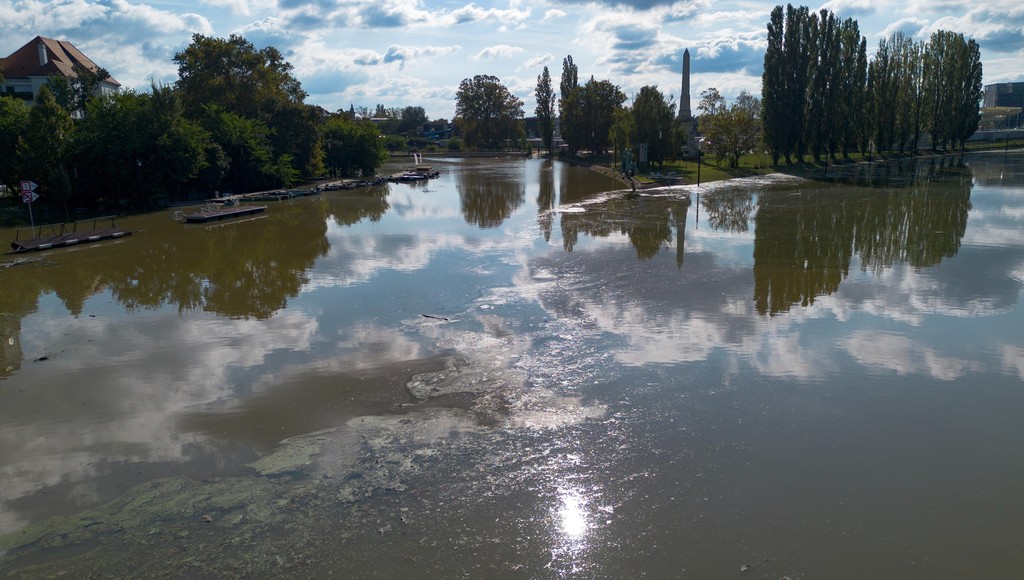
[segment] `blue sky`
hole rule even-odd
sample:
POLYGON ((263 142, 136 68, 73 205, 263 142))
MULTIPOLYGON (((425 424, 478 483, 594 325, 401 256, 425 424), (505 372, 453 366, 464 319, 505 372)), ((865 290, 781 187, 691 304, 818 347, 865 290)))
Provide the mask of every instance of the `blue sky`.
MULTIPOLYGON (((582 83, 591 77, 613 81, 630 97, 649 84, 679 100, 682 51, 691 50, 691 107, 695 107, 701 91, 713 86, 730 100, 743 89, 759 95, 766 22, 775 3, 751 0, 609 1, 510 0, 465 3, 433 0, 180 0, 131 2, 124 0, 0 0, 0 54, 9 54, 37 35, 69 40, 127 87, 147 91, 151 81, 170 84, 178 77, 172 56, 189 44, 193 32, 221 38, 240 33, 258 47, 275 45, 295 68, 294 73, 309 94, 307 102, 333 110, 352 106, 423 106, 431 119, 453 117, 459 81, 480 74, 494 75, 524 101, 526 116, 534 115, 533 91, 543 67, 548 66, 557 90, 564 56, 572 55, 582 83)), ((925 39, 937 29, 953 30, 974 39, 981 45, 985 83, 1024 81, 1024 3, 1019 0, 991 0, 973 5, 959 0, 838 0, 822 4, 807 4, 813 11, 825 7, 840 17, 857 19, 872 55, 880 40, 898 30, 915 39, 925 39)))

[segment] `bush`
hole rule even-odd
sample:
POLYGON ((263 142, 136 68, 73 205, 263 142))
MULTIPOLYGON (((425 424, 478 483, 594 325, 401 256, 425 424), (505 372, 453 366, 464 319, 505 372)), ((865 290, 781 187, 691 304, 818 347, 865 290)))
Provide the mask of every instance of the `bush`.
POLYGON ((455 137, 448 139, 447 146, 448 151, 462 151, 462 139, 455 137))

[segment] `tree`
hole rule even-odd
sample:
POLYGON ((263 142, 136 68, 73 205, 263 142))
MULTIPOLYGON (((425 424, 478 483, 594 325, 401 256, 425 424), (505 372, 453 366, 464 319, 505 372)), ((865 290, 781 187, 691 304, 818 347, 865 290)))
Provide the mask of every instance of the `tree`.
POLYGON ((366 176, 374 174, 377 168, 387 159, 388 151, 375 123, 365 119, 350 120, 346 115, 335 115, 327 120, 324 130, 326 153, 325 162, 334 174, 346 176, 366 176))
POLYGON ((867 144, 864 138, 864 127, 867 123, 866 91, 867 87, 867 72, 866 39, 861 35, 856 21, 848 19, 843 21, 841 30, 842 40, 842 51, 840 68, 843 74, 839 97, 841 101, 840 108, 838 134, 839 142, 844 158, 848 158, 851 151, 858 150, 862 153, 867 150, 867 144))
POLYGON ((673 123, 675 107, 664 96, 656 86, 643 86, 634 101, 632 107, 635 131, 635 143, 647 143, 647 158, 649 162, 661 165, 669 158, 673 158, 678 148, 679 139, 673 123))
POLYGON ((560 82, 559 114, 561 135, 563 139, 567 144, 570 152, 575 153, 583 139, 579 122, 582 105, 580 101, 578 77, 578 68, 573 62, 572 55, 567 55, 563 61, 563 67, 560 82))
POLYGON ((549 153, 553 150, 555 111, 555 104, 556 98, 552 86, 550 74, 547 66, 545 66, 542 73, 538 78, 535 93, 536 104, 535 113, 537 117, 541 137, 545 147, 549 153))
POLYGON ((5 185, 12 190, 16 190, 18 182, 22 179, 20 165, 18 156, 19 144, 23 139, 28 125, 30 109, 23 100, 4 96, 0 96, 0 185, 5 185))
POLYGON ((932 34, 924 52, 924 89, 931 99, 930 106, 932 124, 930 131, 934 145, 944 147, 948 144, 961 147, 977 128, 980 117, 980 105, 982 97, 982 69, 979 45, 973 40, 967 41, 962 34, 941 30, 932 34))
POLYGON ((232 190, 239 193, 291 186, 298 178, 297 172, 289 166, 291 159, 287 154, 275 158, 270 141, 270 131, 266 124, 261 121, 244 117, 226 110, 215 104, 206 106, 202 124, 230 161, 230 168, 225 178, 232 190))
POLYGON ((424 108, 420 106, 406 106, 401 110, 400 117, 400 122, 398 128, 398 134, 406 134, 412 131, 419 131, 420 128, 429 121, 429 119, 424 108))
POLYGON ((745 91, 741 92, 731 107, 714 87, 704 91, 698 107, 700 113, 700 130, 705 139, 704 148, 712 153, 718 161, 728 160, 730 167, 738 167, 740 156, 755 150, 761 145, 763 122, 761 116, 761 101, 745 91))
POLYGON ((508 90, 496 77, 488 75, 477 75, 470 79, 464 79, 460 84, 456 97, 455 122, 459 127, 466 145, 472 148, 486 147, 495 148, 509 141, 515 143, 520 133, 523 114, 523 103, 508 90))
POLYGON ((22 141, 18 145, 18 156, 20 166, 27 175, 23 176, 39 183, 40 191, 50 195, 52 200, 63 202, 66 210, 66 202, 71 193, 70 182, 64 164, 65 156, 74 136, 74 124, 69 114, 56 101, 48 86, 42 85, 36 99, 36 104, 31 108, 22 141))
POLYGON ((875 113, 874 122, 874 140, 879 150, 905 149, 909 143, 916 149, 917 133, 923 124, 922 98, 927 90, 921 85, 922 77, 921 57, 923 46, 898 32, 880 41, 875 58, 868 68, 868 81, 871 88, 868 98, 875 113))
POLYGON ((811 68, 812 49, 810 45, 812 19, 807 7, 795 8, 791 5, 787 5, 784 16, 780 5, 772 11, 768 27, 768 42, 764 62, 763 84, 765 141, 775 164, 783 156, 788 164, 793 162, 793 157, 802 158, 806 149, 805 124, 808 96, 808 81, 811 68))
POLYGON ((241 118, 262 123, 272 148, 271 155, 276 165, 286 158, 299 170, 311 176, 322 171, 321 127, 324 117, 319 111, 304 104, 306 93, 292 73, 293 68, 273 46, 258 50, 242 36, 232 35, 227 39, 207 37, 201 34, 194 34, 190 45, 175 55, 179 78, 176 84, 187 114, 194 119, 204 118, 204 108, 212 104, 241 118))
POLYGON ((179 68, 177 85, 187 112, 194 117, 201 116, 203 107, 212 102, 232 113, 265 121, 285 103, 302 103, 306 96, 299 82, 292 74, 293 66, 286 62, 276 48, 270 47, 258 50, 242 36, 232 35, 227 39, 208 37, 198 33, 193 35, 191 44, 172 58, 179 68))
POLYGON ((195 121, 186 118, 176 91, 170 87, 153 85, 149 93, 141 93, 130 90, 89 101, 85 117, 79 123, 73 150, 70 160, 74 167, 82 201, 102 206, 113 201, 122 202, 133 208, 143 209, 185 193, 210 165, 206 151, 212 146, 210 134, 195 121))
POLYGON ((307 176, 318 176, 323 174, 323 139, 322 132, 326 111, 318 106, 299 103, 285 103, 277 110, 268 123, 271 130, 270 139, 274 153, 278 156, 287 155, 292 158, 295 169, 307 176))
POLYGON ((72 68, 74 75, 70 76, 52 75, 47 79, 56 100, 67 111, 72 114, 78 113, 84 115, 87 101, 98 96, 98 90, 102 81, 111 76, 105 68, 99 68, 94 71, 75 63, 72 68))
POLYGON ((784 25, 783 6, 777 5, 771 12, 767 30, 767 45, 764 57, 762 81, 762 96, 764 107, 764 129, 765 143, 774 164, 777 164, 781 156, 787 152, 786 131, 787 125, 785 101, 786 93, 786 78, 784 72, 785 61, 784 46, 784 25))
POLYGON ((616 111, 622 107, 628 97, 617 86, 606 80, 597 81, 592 77, 586 84, 574 90, 573 100, 575 107, 574 114, 575 119, 571 138, 562 135, 570 145, 571 150, 587 149, 594 155, 606 152, 610 143, 610 130, 614 122, 616 111))
MULTIPOLYGON (((636 132, 635 118, 632 111, 623 108, 616 111, 615 114, 613 124, 609 132, 609 137, 614 150, 614 159, 621 159, 625 151, 632 149, 636 132)), ((624 172, 631 169, 628 167, 623 167, 624 172)))

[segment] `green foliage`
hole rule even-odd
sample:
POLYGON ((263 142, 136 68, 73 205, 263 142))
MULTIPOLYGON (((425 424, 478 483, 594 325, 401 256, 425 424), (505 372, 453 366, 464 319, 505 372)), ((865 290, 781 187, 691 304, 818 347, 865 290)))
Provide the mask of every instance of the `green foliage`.
POLYGON ((456 97, 455 122, 459 127, 466 145, 471 148, 481 148, 496 149, 509 142, 516 144, 520 132, 524 114, 522 101, 513 95, 496 77, 488 75, 477 75, 470 79, 464 79, 460 84, 456 97))
POLYGON ((578 78, 578 67, 574 64, 571 54, 563 58, 563 68, 560 81, 559 117, 562 138, 566 143, 570 152, 575 153, 582 140, 582 133, 583 129, 580 124, 581 107, 578 78))
POLYGON ((633 111, 625 109, 620 109, 615 112, 612 128, 610 128, 609 137, 614 150, 614 159, 621 159, 624 152, 632 149, 636 132, 636 125, 633 111))
POLYGON ((215 104, 227 111, 242 116, 266 121, 269 116, 288 103, 302 103, 306 96, 299 82, 292 74, 293 66, 286 62, 276 48, 270 47, 258 50, 242 36, 232 35, 227 39, 207 37, 201 34, 194 34, 190 45, 174 56, 179 76, 176 86, 181 92, 186 111, 194 117, 202 116, 204 106, 215 104))
POLYGON ((730 168, 738 168, 742 155, 760 150, 763 142, 762 131, 763 127, 761 101, 745 91, 741 92, 731 107, 715 88, 704 90, 698 109, 701 113, 700 118, 700 129, 704 139, 703 148, 705 152, 713 155, 720 162, 727 161, 730 168))
POLYGON ((17 190, 18 183, 21 179, 21 167, 18 156, 19 146, 23 138, 28 125, 30 109, 24 101, 10 97, 0 96, 0 184, 6 185, 12 191, 17 190))
POLYGON ((64 201, 69 193, 62 174, 66 154, 74 137, 74 125, 69 113, 60 106, 47 86, 43 84, 37 96, 35 106, 31 108, 22 138, 17 151, 20 167, 25 175, 21 178, 34 180, 39 186, 39 192, 51 195, 53 199, 64 201))
POLYGON ((410 140, 400 135, 384 135, 384 145, 389 153, 393 153, 399 151, 407 150, 410 145, 410 140))
POLYGON ((401 109, 400 120, 396 133, 401 134, 412 132, 417 132, 423 125, 429 121, 424 108, 420 106, 408 106, 401 109))
POLYGON ((375 123, 368 120, 351 120, 342 114, 328 119, 324 130, 326 149, 326 164, 333 174, 341 176, 368 176, 374 174, 377 168, 387 159, 388 151, 375 123))
POLYGON ((622 109, 623 105, 626 101, 626 93, 609 81, 598 81, 591 77, 587 84, 578 89, 580 108, 577 125, 579 129, 574 132, 574 137, 579 139, 577 150, 585 146, 592 154, 601 155, 607 152, 610 142, 609 133, 615 118, 615 111, 622 109))
POLYGON ((615 112, 621 109, 626 100, 626 96, 617 86, 606 80, 597 81, 592 77, 585 85, 570 89, 570 93, 562 98, 563 114, 569 114, 569 121, 562 117, 562 135, 572 153, 585 149, 593 155, 604 154, 611 143, 610 130, 615 121, 615 112))
POLYGON ((632 104, 632 114, 635 133, 635 144, 647 143, 647 161, 662 166, 666 160, 675 158, 680 144, 678 132, 673 122, 675 116, 674 105, 669 102, 656 86, 643 86, 632 104))
MULTIPOLYGON (((284 178, 295 172, 280 170, 280 159, 292 159, 293 169, 310 176, 319 175, 323 170, 322 129, 324 114, 321 109, 303 104, 306 94, 292 72, 293 68, 273 46, 258 50, 248 41, 237 34, 224 39, 195 34, 190 45, 175 55, 174 61, 178 66, 179 79, 176 84, 187 114, 193 118, 203 118, 207 106, 215 105, 226 112, 260 124, 261 141, 269 143, 271 160, 253 180, 241 178, 235 171, 235 183, 260 183, 272 187, 286 185, 294 178, 284 178), (268 184, 263 178, 269 175, 282 176, 281 183, 268 184)), ((227 148, 239 149, 236 143, 227 148)))
POLYGON ((880 41, 873 60, 869 64, 864 40, 854 19, 841 20, 825 9, 812 15, 806 7, 795 8, 789 4, 784 13, 780 5, 772 11, 768 25, 762 82, 764 142, 775 164, 783 156, 789 164, 794 156, 801 160, 808 151, 819 163, 823 156, 834 159, 838 151, 848 158, 853 151, 916 151, 921 133, 930 132, 935 147, 961 146, 976 129, 982 95, 980 50, 974 40, 966 41, 962 35, 938 30, 927 43, 914 42, 899 32, 880 41))
POLYGON ((151 207, 169 196, 183 193, 208 165, 206 150, 211 147, 211 136, 199 124, 186 118, 176 92, 169 87, 153 86, 150 94, 127 91, 89 101, 85 117, 79 125, 71 159, 77 175, 74 185, 82 201, 99 205, 115 198, 130 207, 139 209, 151 207))
POLYGON ((256 191, 291 185, 294 181, 294 173, 283 169, 282 160, 291 158, 287 154, 276 158, 271 145, 269 128, 261 121, 244 117, 213 104, 209 104, 205 109, 206 113, 202 121, 204 128, 208 131, 230 161, 230 168, 225 178, 226 184, 236 192, 256 191))
POLYGON ((75 76, 69 77, 61 75, 51 75, 47 81, 59 105, 72 114, 79 113, 84 114, 88 100, 98 96, 98 90, 102 81, 110 77, 109 71, 101 67, 95 71, 90 70, 78 64, 74 64, 73 69, 75 76))
POLYGON ((983 96, 980 48, 974 40, 966 40, 962 34, 940 30, 933 33, 924 51, 923 83, 929 99, 928 103, 932 121, 930 131, 934 145, 943 148, 949 145, 962 148, 977 128, 980 117, 980 106, 983 96))
POLYGON ((452 137, 447 141, 446 148, 449 151, 461 151, 463 146, 461 138, 456 137, 452 137))
MULTIPOLYGON (((304 104, 305 93, 291 72, 292 67, 274 47, 258 50, 241 36, 219 39, 196 34, 189 46, 175 56, 180 78, 173 87, 152 87, 150 94, 127 91, 104 97, 94 96, 100 81, 109 75, 101 68, 94 73, 76 68, 77 79, 51 78, 53 89, 43 88, 36 107, 30 108, 21 100, 0 96, 0 182, 16 190, 18 180, 31 179, 38 183, 45 202, 65 200, 73 194, 78 206, 143 209, 168 201, 206 197, 220 190, 242 192, 292 186, 304 176, 323 175, 328 145, 325 130, 331 115, 320 108, 304 104), (83 113, 75 124, 67 111, 83 113)), ((377 128, 367 121, 332 132, 333 168, 366 175, 374 173, 388 155, 377 128)), ((427 120, 423 107, 386 110, 412 131, 427 120)), ((391 147, 404 147, 404 136, 386 140, 391 147)))
POLYGON ((553 150, 555 111, 555 104, 556 98, 553 89, 549 69, 545 66, 542 73, 538 78, 535 93, 536 104, 535 113, 537 117, 541 139, 549 153, 553 150))

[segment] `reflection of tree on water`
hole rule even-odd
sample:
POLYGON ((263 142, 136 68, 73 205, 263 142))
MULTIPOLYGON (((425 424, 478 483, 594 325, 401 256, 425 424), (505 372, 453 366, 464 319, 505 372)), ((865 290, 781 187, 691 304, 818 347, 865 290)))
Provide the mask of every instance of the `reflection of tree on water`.
POLYGON ((934 179, 954 180, 958 178, 971 180, 971 171, 966 168, 963 155, 945 155, 903 158, 845 165, 830 166, 826 171, 826 180, 835 182, 872 187, 890 187, 894 185, 906 186, 925 183, 934 179))
POLYGON ((555 206, 554 162, 547 158, 540 167, 538 195, 536 200, 538 211, 538 224, 546 242, 550 240, 552 229, 552 215, 551 211, 555 206))
POLYGON ((0 310, 22 317, 35 310, 39 296, 45 293, 55 293, 72 315, 81 315, 86 299, 107 288, 115 300, 129 309, 161 307, 168 304, 176 305, 180 311, 204 310, 226 316, 267 318, 285 306, 288 297, 296 296, 306 280, 305 273, 328 249, 325 208, 308 203, 300 205, 281 204, 273 207, 273 215, 247 222, 225 222, 212 227, 179 226, 186 230, 166 239, 146 238, 145 231, 125 242, 90 248, 89 259, 67 259, 58 267, 47 267, 45 258, 37 265, 20 266, 19 276, 4 276, 5 292, 0 293, 0 310))
POLYGON ((900 262, 916 267, 932 266, 956 253, 965 230, 969 206, 969 183, 952 190, 901 189, 882 194, 876 190, 845 189, 833 191, 817 191, 802 195, 781 194, 762 196, 755 220, 756 227, 754 247, 754 301, 759 314, 772 314, 788 311, 792 304, 810 305, 816 297, 834 292, 848 273, 851 258, 855 252, 860 255, 862 267, 878 271, 900 262))
POLYGON ((320 198, 319 202, 325 215, 339 226, 348 226, 356 224, 366 218, 373 222, 378 222, 386 213, 391 208, 387 198, 389 193, 388 186, 383 185, 349 191, 335 192, 320 198))
POLYGON ((23 359, 20 336, 21 324, 21 317, 9 314, 0 313, 0 378, 6 377, 19 370, 23 359))
POLYGON ((288 297, 295 296, 306 281, 305 271, 312 266, 316 258, 327 253, 326 224, 322 215, 312 220, 308 211, 299 211, 298 206, 282 206, 276 207, 273 217, 244 223, 227 223, 222 227, 197 230, 179 238, 173 247, 136 246, 143 255, 123 260, 133 265, 127 273, 113 268, 109 285, 115 298, 128 307, 157 307, 165 303, 178 305, 180 310, 201 309, 232 317, 267 318, 285 306, 288 297))
POLYGON ((457 173, 458 177, 457 187, 459 192, 462 212, 466 222, 484 228, 497 227, 525 202, 525 187, 521 180, 514 180, 498 176, 491 175, 486 171, 462 171, 457 173))
POLYGON ((752 192, 742 193, 723 192, 705 196, 701 202, 701 206, 707 214, 706 222, 714 229, 734 233, 743 233, 749 230, 749 222, 756 209, 752 192))
POLYGON ((969 166, 975 182, 980 185, 1019 186, 1024 185, 1024 154, 1020 151, 995 151, 986 153, 969 156, 966 162, 969 166))
POLYGON ((672 225, 678 228, 677 263, 682 263, 685 222, 689 204, 685 201, 641 197, 633 199, 617 198, 589 205, 583 213, 563 213, 560 218, 564 249, 569 252, 573 250, 580 232, 596 237, 606 237, 614 233, 626 234, 635 248, 639 259, 644 260, 654 257, 664 243, 671 244, 673 239, 672 225))

